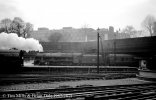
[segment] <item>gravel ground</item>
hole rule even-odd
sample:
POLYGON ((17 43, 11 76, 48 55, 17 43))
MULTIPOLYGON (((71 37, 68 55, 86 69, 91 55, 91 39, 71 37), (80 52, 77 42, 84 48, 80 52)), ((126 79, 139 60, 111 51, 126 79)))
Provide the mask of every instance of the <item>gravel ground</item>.
POLYGON ((74 81, 58 82, 52 82, 42 83, 38 83, 22 84, 17 84, 6 86, 0 86, 0 91, 20 90, 25 90, 40 89, 47 89, 58 88, 60 86, 69 86, 74 87, 82 85, 87 85, 102 86, 117 85, 122 85, 135 84, 139 84, 149 82, 149 81, 140 80, 136 78, 126 78, 128 79, 124 79, 108 80, 90 80, 74 81))

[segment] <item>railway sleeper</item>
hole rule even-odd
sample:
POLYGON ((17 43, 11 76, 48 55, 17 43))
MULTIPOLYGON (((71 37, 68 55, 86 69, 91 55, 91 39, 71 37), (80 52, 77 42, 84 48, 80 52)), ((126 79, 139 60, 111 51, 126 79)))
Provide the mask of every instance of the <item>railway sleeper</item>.
MULTIPOLYGON (((124 91, 120 93, 116 93, 104 94, 106 95, 102 96, 102 98, 109 99, 107 98, 111 99, 115 99, 120 98, 122 97, 122 98, 127 96, 127 95, 131 96, 139 94, 139 92, 124 92, 124 91)), ((99 99, 99 96, 98 97, 99 99)), ((100 98, 101 98, 101 97, 100 97, 100 98)))
POLYGON ((117 92, 111 92, 99 91, 95 91, 97 92, 92 92, 78 93, 73 94, 74 99, 75 98, 79 97, 83 97, 87 98, 87 100, 91 99, 89 100, 96 99, 104 99, 113 98, 126 97, 128 95, 137 95, 135 94, 140 92, 134 92, 136 93, 130 92, 128 92, 124 93, 124 91, 120 91, 120 94, 118 90, 118 94, 117 92))
POLYGON ((121 94, 117 94, 103 95, 98 95, 93 98, 96 100, 103 100, 107 99, 105 100, 110 99, 115 99, 123 97, 121 98, 123 98, 127 96, 128 95, 137 95, 133 93, 123 93, 121 94))
POLYGON ((156 95, 154 95, 150 96, 141 98, 133 99, 134 100, 143 100, 147 99, 152 100, 156 99, 156 95))
POLYGON ((126 97, 118 99, 119 100, 128 100, 126 99, 133 100, 137 100, 143 98, 150 97, 154 95, 156 95, 156 93, 147 94, 143 94, 139 93, 140 94, 133 95, 131 96, 129 95, 126 97))

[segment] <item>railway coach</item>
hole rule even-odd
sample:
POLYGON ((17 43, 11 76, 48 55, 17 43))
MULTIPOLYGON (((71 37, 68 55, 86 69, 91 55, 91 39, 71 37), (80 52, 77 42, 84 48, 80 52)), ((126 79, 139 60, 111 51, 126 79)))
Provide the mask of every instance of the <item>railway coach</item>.
MULTIPOLYGON (((97 55, 95 54, 91 54, 75 53, 37 53, 36 58, 35 56, 34 64, 37 65, 44 65, 61 66, 96 66, 97 64, 97 55)), ((102 66, 127 66, 138 67, 138 62, 133 55, 121 54, 108 54, 105 58, 104 56, 100 54, 99 57, 99 65, 102 66)))
POLYGON ((82 55, 81 53, 37 53, 37 54, 34 61, 34 65, 47 65, 58 66, 71 65, 78 64, 80 59, 82 55))

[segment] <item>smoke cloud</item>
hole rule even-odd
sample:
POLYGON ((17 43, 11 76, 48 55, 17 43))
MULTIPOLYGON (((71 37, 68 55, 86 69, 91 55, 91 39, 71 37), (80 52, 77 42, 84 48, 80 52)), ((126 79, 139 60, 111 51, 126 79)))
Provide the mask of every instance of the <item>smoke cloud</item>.
POLYGON ((9 34, 3 32, 3 33, 0 34, 0 49, 7 50, 5 49, 9 49, 16 48, 20 50, 31 51, 37 51, 42 52, 43 50, 43 48, 41 44, 39 44, 39 41, 35 39, 31 38, 28 38, 26 39, 22 37, 18 37, 17 34, 13 33, 9 33, 9 34))

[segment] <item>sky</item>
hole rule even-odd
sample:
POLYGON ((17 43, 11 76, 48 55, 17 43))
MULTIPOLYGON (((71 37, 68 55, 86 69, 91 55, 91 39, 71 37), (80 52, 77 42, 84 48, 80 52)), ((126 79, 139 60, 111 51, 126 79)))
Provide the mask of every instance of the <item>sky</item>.
POLYGON ((0 0, 0 20, 7 18, 13 19, 15 17, 21 17, 25 22, 29 22, 33 24, 35 30, 39 27, 46 27, 50 29, 60 29, 63 27, 68 27, 81 28, 85 26, 96 29, 99 27, 100 28, 108 28, 109 26, 113 26, 116 30, 121 29, 122 29, 128 25, 132 25, 135 29, 139 30, 142 29, 141 24, 147 15, 151 15, 156 17, 156 0, 0 0))

